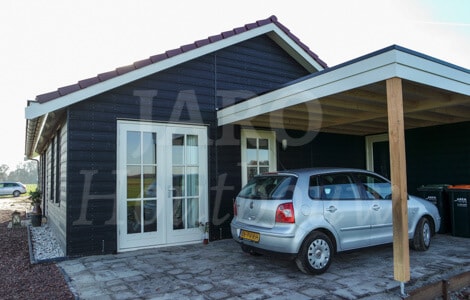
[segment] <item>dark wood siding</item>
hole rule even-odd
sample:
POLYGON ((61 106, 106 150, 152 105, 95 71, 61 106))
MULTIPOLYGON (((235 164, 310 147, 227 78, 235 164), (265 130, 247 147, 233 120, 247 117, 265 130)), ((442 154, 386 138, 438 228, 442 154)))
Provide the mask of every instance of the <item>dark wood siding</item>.
POLYGON ((408 130, 406 134, 407 170, 408 190, 410 194, 418 195, 417 188, 422 185, 435 184, 470 184, 470 122, 408 130))
POLYGON ((278 169, 290 169, 312 167, 341 167, 362 168, 366 168, 365 157, 365 139, 361 136, 357 136, 323 133, 313 133, 305 134, 304 132, 288 131, 287 136, 278 134, 278 140, 287 139, 287 147, 284 151, 279 143, 278 150, 278 169), (292 144, 298 144, 293 147, 292 144))
POLYGON ((147 120, 163 122, 171 122, 205 124, 209 126, 209 175, 211 238, 228 237, 230 218, 222 218, 231 214, 233 193, 239 188, 239 140, 224 144, 225 140, 217 134, 216 107, 232 102, 224 102, 228 91, 244 91, 235 99, 239 101, 268 91, 309 73, 294 61, 267 37, 258 37, 251 40, 190 61, 120 87, 76 104, 69 108, 68 131, 68 196, 67 255, 79 255, 115 252, 117 248, 116 219, 116 123, 118 119, 147 120), (235 185, 228 196, 223 193, 220 207, 216 209, 216 195, 217 185, 221 177, 225 176, 227 183, 235 185), (221 147, 216 149, 216 140, 220 140, 217 144, 221 147))
POLYGON ((56 157, 60 159, 55 163, 59 165, 55 169, 60 171, 55 177, 60 176, 60 182, 56 182, 56 198, 52 201, 47 201, 48 208, 47 211, 48 223, 54 232, 60 245, 64 252, 66 251, 66 211, 67 203, 66 199, 67 193, 67 136, 67 123, 65 123, 58 132, 59 138, 58 140, 56 135, 56 141, 59 141, 59 145, 56 145, 56 149, 59 149, 60 154, 56 157))

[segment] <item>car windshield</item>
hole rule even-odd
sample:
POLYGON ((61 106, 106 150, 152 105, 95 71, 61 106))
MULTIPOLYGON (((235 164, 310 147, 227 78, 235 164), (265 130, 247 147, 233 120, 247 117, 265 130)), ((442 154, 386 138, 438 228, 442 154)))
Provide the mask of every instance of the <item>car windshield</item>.
POLYGON ((266 176, 259 176, 255 177, 249 181, 247 185, 241 190, 238 196, 241 197, 251 199, 263 199, 267 200, 282 199, 292 199, 294 187, 297 180, 296 176, 286 175, 268 175, 266 176))

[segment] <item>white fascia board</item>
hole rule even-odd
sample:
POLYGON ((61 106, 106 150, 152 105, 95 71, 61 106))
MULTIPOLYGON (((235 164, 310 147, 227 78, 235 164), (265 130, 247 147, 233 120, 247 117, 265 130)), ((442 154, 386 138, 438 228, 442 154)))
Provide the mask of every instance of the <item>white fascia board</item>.
POLYGON ((223 109, 217 112, 218 124, 220 126, 228 124, 298 104, 314 100, 376 82, 394 77, 396 73, 396 54, 393 50, 350 64, 346 65, 292 85, 240 103, 223 109))
POLYGON ((404 79, 438 88, 465 95, 470 95, 470 73, 439 62, 427 59, 404 52, 398 51, 397 56, 397 72, 396 76, 404 79))
POLYGON ((220 110, 217 114, 219 126, 225 125, 298 104, 303 103, 373 83, 382 81, 393 77, 397 77, 408 80, 466 95, 470 95, 470 74, 458 68, 442 63, 395 49, 354 62, 339 67, 300 82, 220 110))
POLYGON ((321 67, 302 49, 280 29, 273 22, 266 25, 252 29, 218 41, 166 59, 161 61, 126 73, 77 91, 44 103, 31 103, 31 105, 25 108, 25 115, 26 119, 33 119, 45 114, 68 106, 112 89, 180 64, 190 60, 238 43, 269 32, 274 32, 282 38, 285 42, 293 47, 296 51, 300 51, 299 54, 312 64, 316 68, 321 67))
MULTIPOLYGON (((273 39, 273 40, 279 44, 281 42, 277 39, 281 38, 283 42, 285 42, 288 46, 294 50, 295 54, 300 55, 304 60, 308 62, 308 64, 318 71, 324 70, 324 67, 322 66, 312 57, 301 47, 295 42, 291 39, 288 36, 285 32, 281 30, 277 27, 276 26, 274 31, 277 35, 277 37, 272 35, 269 36, 273 39)), ((294 55, 293 55, 290 53, 292 56, 296 56, 294 55)))

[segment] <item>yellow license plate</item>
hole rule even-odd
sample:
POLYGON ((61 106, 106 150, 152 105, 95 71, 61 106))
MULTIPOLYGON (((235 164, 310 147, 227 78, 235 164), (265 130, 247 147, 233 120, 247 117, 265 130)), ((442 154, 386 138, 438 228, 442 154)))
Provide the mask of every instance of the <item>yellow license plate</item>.
POLYGON ((260 239, 260 235, 259 233, 243 230, 241 230, 240 234, 240 238, 247 240, 248 240, 258 243, 260 239))

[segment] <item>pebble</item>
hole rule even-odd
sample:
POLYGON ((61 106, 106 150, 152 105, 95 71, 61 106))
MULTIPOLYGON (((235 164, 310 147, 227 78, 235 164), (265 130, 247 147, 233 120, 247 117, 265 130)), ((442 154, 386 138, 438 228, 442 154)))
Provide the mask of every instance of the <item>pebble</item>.
POLYGON ((35 261, 48 260, 56 259, 65 257, 65 255, 56 239, 55 235, 50 227, 46 224, 38 227, 29 226, 30 230, 30 234, 34 259, 35 261))

